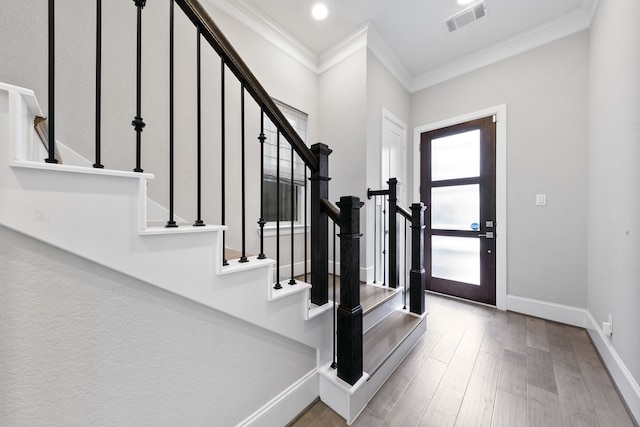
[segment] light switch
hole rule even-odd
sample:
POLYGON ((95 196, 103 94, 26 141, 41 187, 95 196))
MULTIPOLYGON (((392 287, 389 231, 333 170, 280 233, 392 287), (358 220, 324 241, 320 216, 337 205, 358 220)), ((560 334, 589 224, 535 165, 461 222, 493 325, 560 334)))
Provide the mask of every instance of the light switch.
POLYGON ((546 194, 537 194, 536 197, 536 205, 539 206, 546 206, 547 204, 546 194))

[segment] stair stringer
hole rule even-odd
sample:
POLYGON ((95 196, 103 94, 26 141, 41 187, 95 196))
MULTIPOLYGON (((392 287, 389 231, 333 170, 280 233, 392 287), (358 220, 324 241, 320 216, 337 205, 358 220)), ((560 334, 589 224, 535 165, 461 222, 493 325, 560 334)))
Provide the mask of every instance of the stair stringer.
POLYGON ((309 318, 309 284, 299 283, 283 298, 272 298, 273 261, 252 259, 247 264, 222 267, 222 233, 227 227, 221 226, 166 228, 146 228, 147 181, 154 178, 152 174, 98 169, 33 161, 47 156, 32 127, 34 115, 43 115, 32 91, 0 83, 0 223, 9 228, 181 296, 317 349, 319 365, 331 358, 332 332, 331 317, 325 314, 309 318))

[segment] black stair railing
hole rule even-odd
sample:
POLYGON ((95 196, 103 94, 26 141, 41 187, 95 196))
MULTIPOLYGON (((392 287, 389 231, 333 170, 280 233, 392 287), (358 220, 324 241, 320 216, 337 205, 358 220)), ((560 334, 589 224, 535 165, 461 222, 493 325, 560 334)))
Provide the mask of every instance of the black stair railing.
MULTIPOLYGON (((202 126, 206 116, 202 106, 202 81, 206 75, 201 62, 201 43, 205 41, 220 57, 220 164, 220 208, 219 217, 222 225, 228 225, 227 182, 239 183, 242 191, 240 213, 233 216, 240 218, 240 262, 248 262, 247 237, 247 201, 246 188, 255 186, 247 181, 245 169, 246 156, 250 154, 245 144, 245 94, 250 95, 261 111, 261 121, 265 116, 273 123, 279 134, 292 148, 291 157, 298 156, 304 163, 304 208, 304 250, 294 247, 294 224, 291 222, 290 284, 296 284, 293 267, 297 258, 303 256, 298 252, 304 252, 304 276, 308 276, 308 259, 311 267, 312 302, 320 306, 328 301, 328 273, 324 256, 328 247, 327 237, 328 221, 327 215, 320 208, 318 200, 328 196, 328 156, 331 151, 323 143, 309 149, 304 142, 198 0, 165 0, 169 10, 169 46, 168 165, 168 217, 165 226, 171 228, 179 227, 175 217, 175 201, 176 183, 174 154, 179 148, 176 143, 174 122, 176 109, 174 102, 174 88, 178 82, 174 73, 175 57, 175 5, 181 10, 195 28, 197 49, 196 68, 197 95, 195 100, 197 108, 196 129, 197 172, 195 186, 195 219, 192 226, 205 226, 206 205, 202 200, 205 196, 203 147, 204 141, 202 126), (225 108, 226 86, 225 82, 227 70, 231 72, 241 86, 241 120, 240 163, 241 175, 239 179, 227 177, 229 170, 226 166, 229 144, 227 138, 227 112, 225 108), (311 240, 307 239, 307 214, 311 224, 311 240), (310 197, 307 198, 307 176, 309 180, 310 197), (309 244, 311 254, 307 253, 309 244)), ((135 115, 131 123, 135 132, 135 172, 143 172, 143 150, 150 150, 142 145, 142 132, 146 125, 143 118, 142 101, 145 86, 142 61, 143 17, 147 0, 134 0, 130 3, 136 15, 136 64, 133 73, 135 77, 135 115)), ((102 168, 103 136, 101 132, 102 112, 101 89, 103 59, 102 54, 103 27, 102 22, 103 7, 102 0, 96 0, 95 31, 96 40, 95 137, 95 168, 102 168)), ((49 139, 49 155, 45 162, 57 164, 55 138, 55 0, 48 0, 49 14, 49 109, 48 113, 49 139)), ((263 239, 265 219, 261 200, 261 211, 257 216, 261 238, 258 259, 266 258, 263 239)), ((222 254, 223 265, 227 265, 227 256, 222 254)), ((223 248, 228 235, 223 232, 223 248)), ((265 135, 262 128, 259 139, 265 135)), ((111 33, 105 29, 104 34, 111 33)))
MULTIPOLYGON (((319 257, 314 257, 313 253, 326 253, 327 244, 324 230, 327 226, 327 216, 319 210, 313 201, 328 194, 328 170, 326 166, 321 173, 318 154, 309 149, 244 62, 240 57, 203 7, 198 0, 175 0, 176 4, 180 7, 188 18, 199 28, 203 38, 207 41, 220 57, 223 67, 231 71, 241 84, 243 97, 241 112, 243 116, 241 144, 242 149, 241 164, 243 171, 241 178, 242 189, 246 187, 244 168, 245 162, 244 92, 248 93, 260 107, 261 117, 266 116, 277 128, 279 136, 288 142, 293 149, 291 155, 297 154, 311 173, 311 199, 310 203, 311 229, 311 266, 312 302, 321 305, 328 301, 328 272, 319 265, 326 265, 326 261, 319 257), (319 185, 313 185, 313 180, 319 181, 319 185), (317 228, 318 223, 321 228, 317 228)), ((246 239, 246 193, 242 191, 241 225, 242 243, 241 262, 247 262, 246 239)), ((258 258, 264 258, 264 212, 260 212, 258 219, 260 230, 260 251, 258 258)), ((291 226, 291 271, 288 284, 295 284, 293 267, 295 262, 293 227, 293 220, 291 226)), ((280 215, 278 214, 277 228, 276 232, 278 252, 280 241, 280 215)), ((278 259, 276 287, 280 284, 280 266, 279 255, 278 259)), ((263 144, 264 127, 262 123, 259 139, 263 144)), ((307 254, 305 253, 304 265, 306 274, 307 254)), ((325 156, 324 151, 320 150, 320 156, 325 156)), ((226 210, 224 199, 222 209, 226 210)), ((261 209, 263 203, 261 190, 261 209)), ((305 188, 305 202, 307 196, 305 188)), ((307 247, 305 238, 305 252, 307 247)), ((293 193, 293 184, 290 189, 293 193)), ((329 161, 325 159, 325 164, 329 161)))
MULTIPOLYGON (((403 244, 405 248, 404 273, 402 274, 404 287, 405 309, 406 307, 407 283, 407 275, 409 278, 409 293, 410 303, 409 310, 413 313, 421 315, 425 312, 424 298, 425 290, 424 245, 424 212, 427 208, 421 203, 413 203, 410 211, 397 204, 397 193, 398 179, 390 178, 388 182, 388 189, 374 190, 368 189, 367 194, 369 199, 374 199, 374 206, 376 198, 383 197, 383 210, 385 205, 384 199, 388 198, 389 217, 383 219, 382 230, 389 229, 388 236, 389 256, 388 260, 389 268, 389 287, 396 288, 401 285, 400 278, 400 244, 403 244), (406 228, 407 222, 411 224, 411 268, 407 274, 407 268, 406 251, 408 240, 406 228), (404 218, 405 222, 404 239, 401 243, 397 233, 398 215, 404 218)), ((386 252, 383 248, 383 256, 382 263, 386 265, 386 252)), ((379 225, 374 224, 376 231, 379 225)), ((374 259, 378 256, 375 252, 374 259)))
MULTIPOLYGON (((240 217, 241 253, 239 262, 249 262, 246 245, 246 187, 253 183, 247 183, 245 133, 245 94, 250 95, 260 110, 260 151, 262 157, 264 149, 264 118, 268 118, 277 130, 277 199, 281 198, 280 139, 284 138, 291 147, 290 210, 294 210, 294 160, 296 155, 304 162, 304 269, 305 281, 308 274, 307 261, 307 212, 310 218, 310 248, 311 302, 318 306, 328 302, 329 217, 334 221, 334 237, 336 225, 340 227, 340 305, 336 311, 337 335, 336 350, 338 377, 353 385, 362 375, 362 309, 359 298, 360 234, 359 210, 363 204, 357 197, 342 197, 338 204, 339 210, 327 201, 329 177, 328 159, 332 151, 324 143, 316 143, 309 148, 237 53, 198 0, 165 0, 169 9, 169 121, 168 125, 169 177, 169 217, 165 226, 171 228, 179 227, 174 216, 174 195, 175 191, 174 154, 177 148, 174 123, 176 108, 174 103, 175 27, 175 4, 179 7, 195 28, 196 40, 196 142, 197 161, 196 190, 196 218, 192 226, 204 226, 204 204, 201 197, 207 195, 203 183, 203 144, 202 125, 205 115, 202 109, 202 81, 204 74, 201 61, 202 41, 206 42, 220 57, 220 184, 220 216, 222 225, 227 225, 226 187, 231 171, 226 166, 230 146, 227 140, 226 81, 227 71, 231 72, 240 84, 240 166, 241 210, 240 217), (307 186, 311 195, 307 199, 307 186)), ((142 132, 146 125, 142 116, 143 75, 142 70, 143 11, 147 0, 133 0, 136 16, 135 116, 131 122, 135 132, 135 172, 143 172, 142 159, 143 155, 142 132)), ((49 134, 47 163, 57 163, 55 133, 55 0, 49 0, 49 105, 48 118, 49 134)), ((102 0, 96 0, 96 114, 95 168, 102 168, 101 101, 102 59, 102 0)), ((257 215, 260 233, 260 247, 257 259, 266 258, 264 247, 264 192, 261 184, 260 211, 257 215)), ((276 217, 277 263, 275 288, 280 287, 280 200, 278 200, 276 217)), ((295 286, 294 271, 295 257, 293 215, 291 221, 291 244, 289 284, 295 286)), ((424 278, 424 269, 420 269, 421 256, 417 256, 412 276, 424 278)), ((395 192, 389 194, 390 216, 396 217, 395 192)), ((413 214, 412 233, 421 234, 420 222, 416 222, 417 209, 413 214)), ((261 162, 261 181, 264 174, 263 156, 261 162)), ((223 265, 229 264, 223 253, 223 265)), ((223 248, 227 236, 223 233, 223 248)))

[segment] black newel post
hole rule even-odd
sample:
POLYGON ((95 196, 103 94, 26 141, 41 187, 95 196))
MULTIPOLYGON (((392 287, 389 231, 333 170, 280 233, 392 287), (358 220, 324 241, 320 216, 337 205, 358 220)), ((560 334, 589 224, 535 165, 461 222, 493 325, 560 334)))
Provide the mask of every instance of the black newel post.
POLYGON ((399 257, 398 244, 397 221, 397 178, 390 178, 388 182, 389 186, 389 266, 389 286, 396 289, 399 285, 399 257))
POLYGON ((425 227, 424 218, 424 212, 426 208, 423 203, 415 203, 411 205, 412 217, 412 253, 411 258, 412 262, 412 266, 410 274, 410 311, 421 316, 425 311, 425 282, 426 278, 424 264, 424 231, 425 227))
POLYGON ((311 146, 312 152, 318 160, 318 170, 311 172, 311 201, 310 205, 311 223, 311 281, 312 285, 311 294, 311 302, 317 305, 322 305, 328 302, 328 264, 326 260, 328 253, 328 215, 322 211, 321 200, 328 198, 328 184, 329 180, 328 169, 328 156, 332 151, 324 143, 317 143, 311 146))
POLYGON ((346 196, 341 198, 339 203, 341 227, 340 238, 340 304, 337 311, 337 341, 338 377, 353 386, 362 377, 363 369, 363 341, 362 308, 360 304, 359 274, 360 260, 360 248, 359 211, 363 204, 358 197, 346 196))

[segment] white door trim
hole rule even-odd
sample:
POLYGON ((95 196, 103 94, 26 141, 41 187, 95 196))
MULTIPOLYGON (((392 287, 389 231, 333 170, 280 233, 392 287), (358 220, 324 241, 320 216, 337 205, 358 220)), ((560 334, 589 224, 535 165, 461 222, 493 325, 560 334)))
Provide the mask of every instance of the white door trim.
MULTIPOLYGON (((385 123, 389 122, 393 124, 402 130, 402 148, 405 155, 406 155, 407 137, 407 125, 401 120, 385 108, 382 108, 382 117, 381 140, 381 144, 384 144, 384 135, 385 123)), ((406 156, 403 156, 403 165, 405 172, 405 180, 409 180, 409 176, 406 176, 406 171, 407 161, 406 156)), ((386 188, 387 183, 381 177, 381 188, 386 188)), ((382 163, 382 156, 381 158, 381 172, 385 166, 382 163)))
POLYGON ((507 203, 506 199, 507 191, 506 169, 507 163, 507 157, 506 153, 507 147, 507 104, 501 104, 492 107, 414 128, 413 155, 413 200, 420 200, 420 135, 425 132, 492 115, 497 115, 496 132, 496 246, 497 251, 496 258, 496 307, 501 310, 506 310, 507 306, 507 203))

